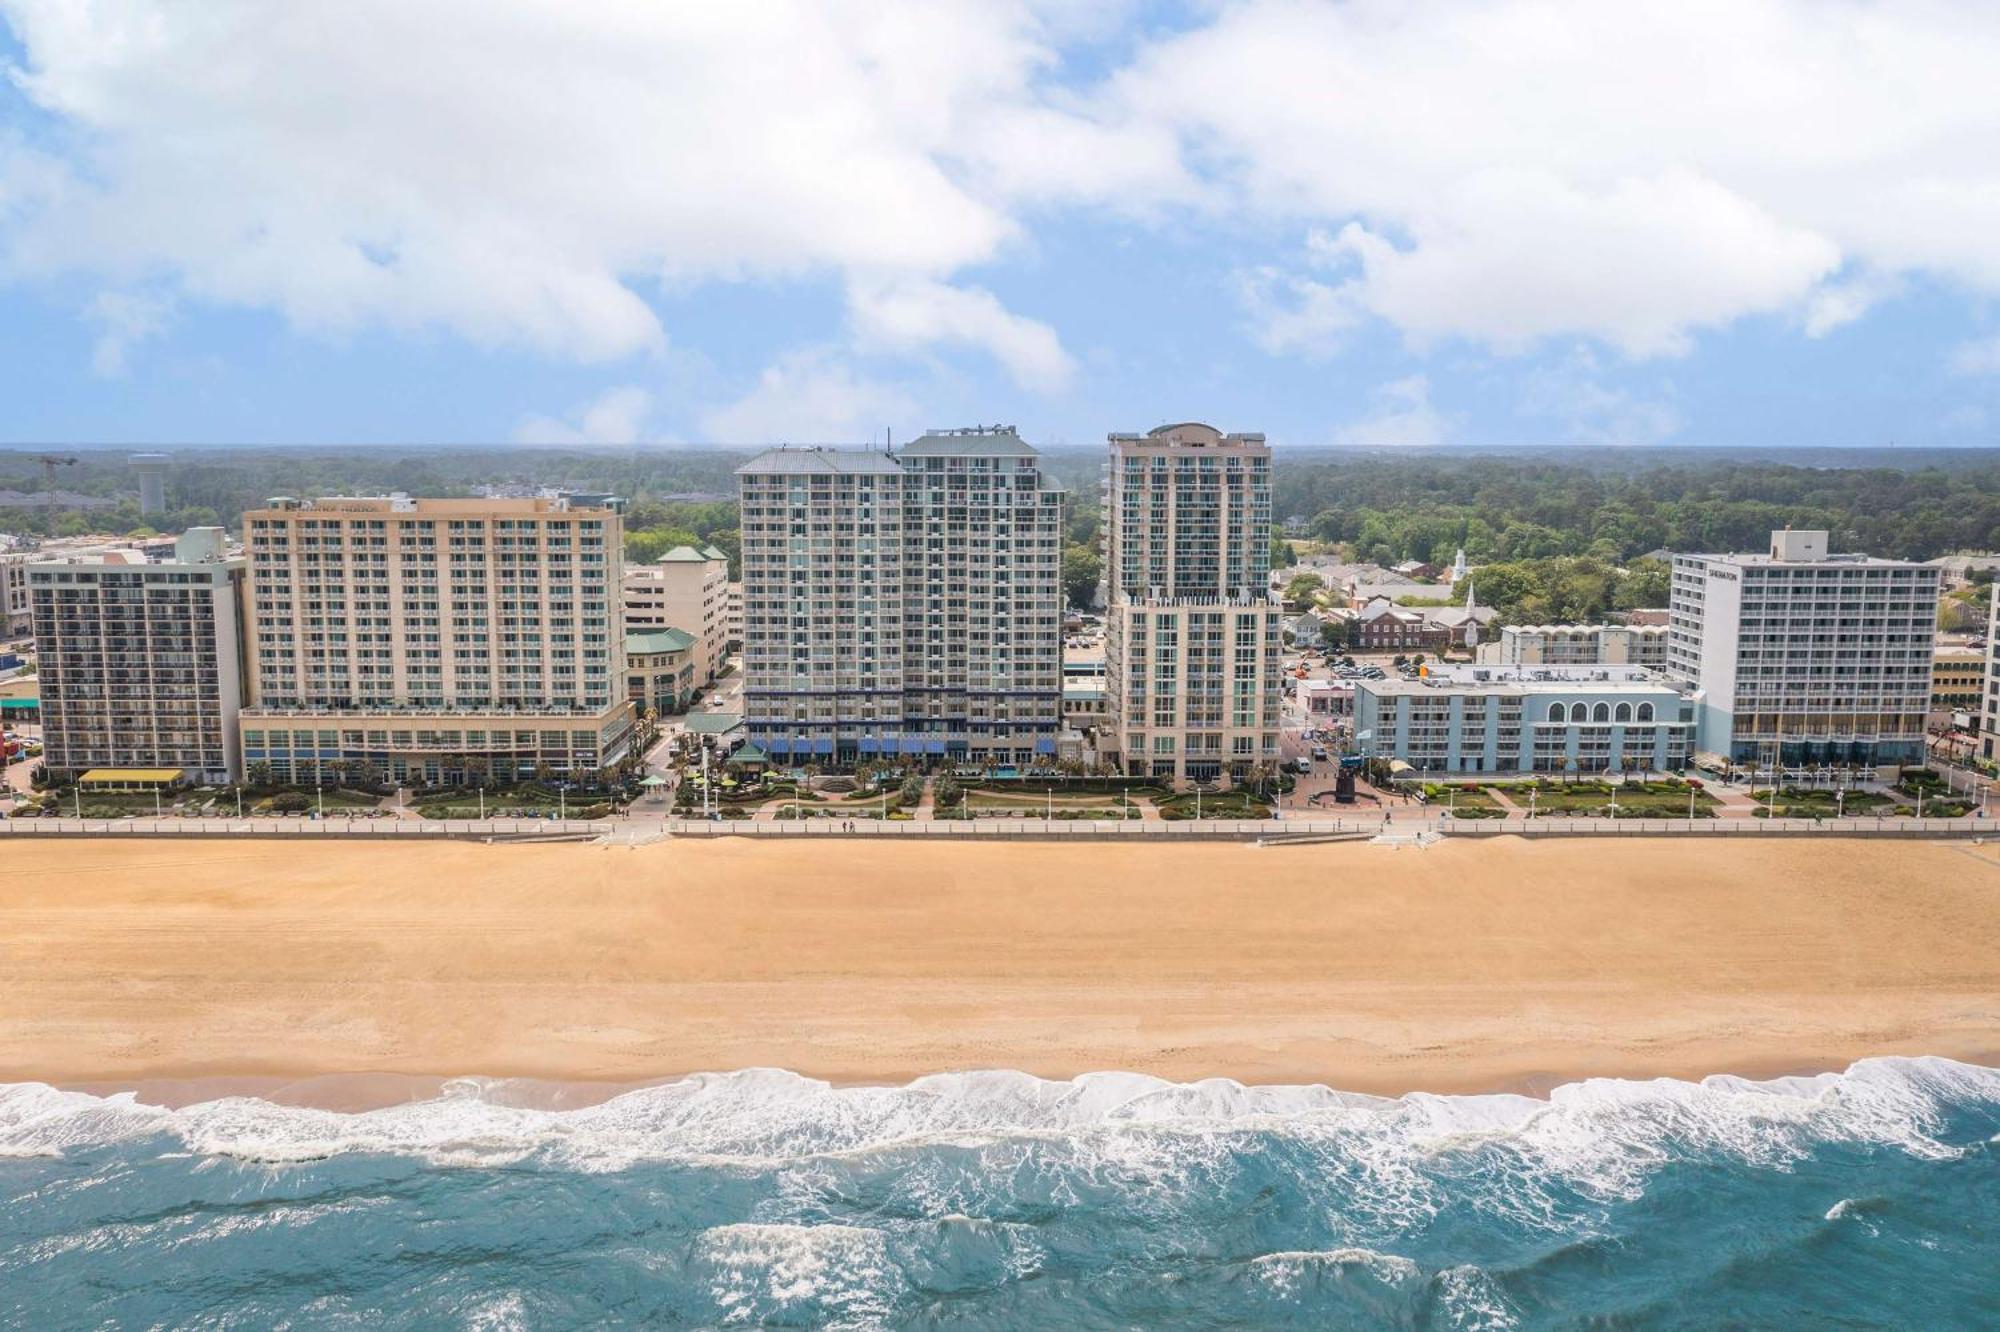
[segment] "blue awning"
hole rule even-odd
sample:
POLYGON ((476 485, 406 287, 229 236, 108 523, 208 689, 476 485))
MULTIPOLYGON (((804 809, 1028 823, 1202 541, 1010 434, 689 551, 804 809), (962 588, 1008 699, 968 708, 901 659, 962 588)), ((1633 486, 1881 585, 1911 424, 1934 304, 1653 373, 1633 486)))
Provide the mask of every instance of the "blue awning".
POLYGON ((1036 752, 1046 754, 1055 752, 1055 743, 1053 739, 1048 737, 1042 737, 1037 739, 1034 746, 1036 752))
POLYGON ((924 752, 924 743, 920 737, 908 736, 902 736, 898 743, 898 751, 905 754, 919 754, 924 752))
POLYGON ((927 741, 925 745, 923 752, 931 754, 941 754, 945 753, 945 743, 942 741, 927 741))
POLYGON ((865 737, 858 741, 858 752, 862 754, 875 754, 880 752, 879 742, 873 738, 865 737))
POLYGON ((834 741, 830 738, 817 738, 810 741, 811 753, 831 755, 834 751, 834 741))

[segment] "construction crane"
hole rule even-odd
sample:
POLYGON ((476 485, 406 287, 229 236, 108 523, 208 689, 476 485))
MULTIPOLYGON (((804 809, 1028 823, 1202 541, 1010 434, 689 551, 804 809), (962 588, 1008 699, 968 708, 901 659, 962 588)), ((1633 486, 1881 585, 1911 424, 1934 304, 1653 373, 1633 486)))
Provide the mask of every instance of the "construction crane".
POLYGON ((32 460, 41 464, 44 470, 44 491, 52 494, 56 487, 56 469, 61 466, 74 466, 78 461, 77 457, 46 454, 36 455, 32 460))

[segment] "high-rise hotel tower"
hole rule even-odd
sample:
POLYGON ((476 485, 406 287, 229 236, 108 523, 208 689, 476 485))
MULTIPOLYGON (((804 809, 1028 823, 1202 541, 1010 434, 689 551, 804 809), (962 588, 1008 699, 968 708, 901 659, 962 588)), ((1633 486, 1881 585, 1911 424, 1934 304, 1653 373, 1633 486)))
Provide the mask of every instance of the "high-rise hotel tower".
POLYGON ((1145 435, 1110 435, 1103 526, 1109 724, 1099 751, 1127 773, 1186 781, 1243 780, 1279 758, 1280 608, 1268 589, 1271 524, 1271 453, 1261 434, 1224 434, 1202 423, 1161 426, 1145 435))
POLYGON ((1038 454, 1010 426, 931 432, 895 452, 790 447, 767 451, 740 468, 746 727, 750 740, 780 762, 844 766, 864 760, 907 758, 1020 765, 1053 756, 1061 709, 1061 489, 1041 470, 1038 454))
POLYGON ((511 780, 544 772, 579 774, 610 765, 625 756, 635 709, 625 697, 620 606, 622 520, 616 509, 553 499, 420 499, 400 496, 275 501, 244 515, 250 570, 251 701, 240 717, 245 764, 267 763, 278 780, 311 781, 333 763, 360 764, 378 779, 421 784, 511 780))

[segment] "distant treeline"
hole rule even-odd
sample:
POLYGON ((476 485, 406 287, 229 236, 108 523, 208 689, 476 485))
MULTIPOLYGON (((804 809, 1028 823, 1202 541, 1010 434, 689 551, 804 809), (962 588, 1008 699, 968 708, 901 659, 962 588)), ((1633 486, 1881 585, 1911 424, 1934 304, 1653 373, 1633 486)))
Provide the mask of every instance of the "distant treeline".
MULTIPOLYGON (((1392 456, 1278 450, 1274 517, 1305 519, 1305 535, 1349 545, 1359 559, 1447 561, 1461 545, 1475 563, 1514 563, 1562 556, 1621 564, 1654 549, 1735 550, 1762 548, 1771 529, 1787 526, 1830 529, 1834 546, 1911 559, 2000 545, 2000 451, 1909 454, 1907 470, 1891 450, 1848 455, 1866 467, 1737 460, 1713 450, 1575 450, 1503 455, 1430 451, 1392 456)), ((276 495, 380 494, 463 496, 494 486, 526 493, 540 487, 609 492, 629 499, 628 554, 644 561, 675 545, 711 543, 737 557, 736 469, 752 452, 744 449, 451 447, 303 447, 170 450, 166 514, 142 519, 126 451, 52 449, 79 461, 55 469, 57 490, 111 502, 88 511, 28 505, 0 509, 0 530, 48 535, 178 530, 201 523, 239 527, 242 512, 276 495)), ((1092 449, 1045 453, 1048 469, 1069 491, 1065 581, 1079 602, 1095 582, 1100 454, 1092 449)), ((47 482, 35 449, 0 450, 0 488, 38 496, 47 482)))
POLYGON ((1474 564, 1575 555, 1620 562, 1653 550, 1732 551, 1762 549, 1770 531, 1788 526, 1829 529, 1833 548, 1915 559, 2000 545, 2000 456, 1984 451, 1949 468, 1930 466, 1911 472, 1882 467, 1840 469, 1718 460, 1617 471, 1575 466, 1550 458, 1438 456, 1372 457, 1280 465, 1275 474, 1274 516, 1306 519, 1306 536, 1350 545, 1358 558, 1386 562, 1413 559, 1447 563, 1460 545, 1474 564))

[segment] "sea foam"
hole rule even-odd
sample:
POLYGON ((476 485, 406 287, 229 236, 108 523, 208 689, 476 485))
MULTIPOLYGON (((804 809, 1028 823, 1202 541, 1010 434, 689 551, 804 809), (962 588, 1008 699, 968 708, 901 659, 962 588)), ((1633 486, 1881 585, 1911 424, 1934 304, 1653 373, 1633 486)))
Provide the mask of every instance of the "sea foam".
POLYGON ((162 1136, 197 1154, 282 1165, 356 1152, 407 1155, 438 1165, 500 1165, 540 1156, 572 1169, 600 1171, 671 1160, 763 1166, 922 1144, 950 1144, 973 1150, 1047 1136, 1089 1143, 1107 1166, 1143 1173, 1170 1159, 1197 1165, 1204 1147, 1226 1147, 1231 1134, 1272 1133, 1307 1141, 1336 1139, 1348 1156, 1393 1176, 1399 1162, 1497 1144, 1534 1166, 1610 1193, 1626 1192, 1653 1161, 1698 1150, 1778 1167, 1821 1141, 1872 1143, 1931 1158, 1956 1151, 1930 1136, 1945 1101, 2000 1101, 2000 1070, 1929 1057, 1864 1059, 1840 1073, 1758 1080, 1722 1075, 1689 1081, 1592 1079, 1555 1087, 1546 1098, 1510 1095, 1372 1097, 1315 1086, 1248 1086, 1218 1078, 1184 1085, 1131 1073, 1094 1073, 1063 1081, 1004 1071, 932 1075, 898 1087, 840 1087, 773 1068, 699 1075, 627 1092, 580 1110, 539 1110, 503 1103, 492 1083, 463 1079, 434 1099, 348 1114, 233 1096, 174 1109, 141 1103, 130 1093, 99 1096, 31 1083, 0 1086, 0 1156, 57 1156, 139 1138, 162 1136))

